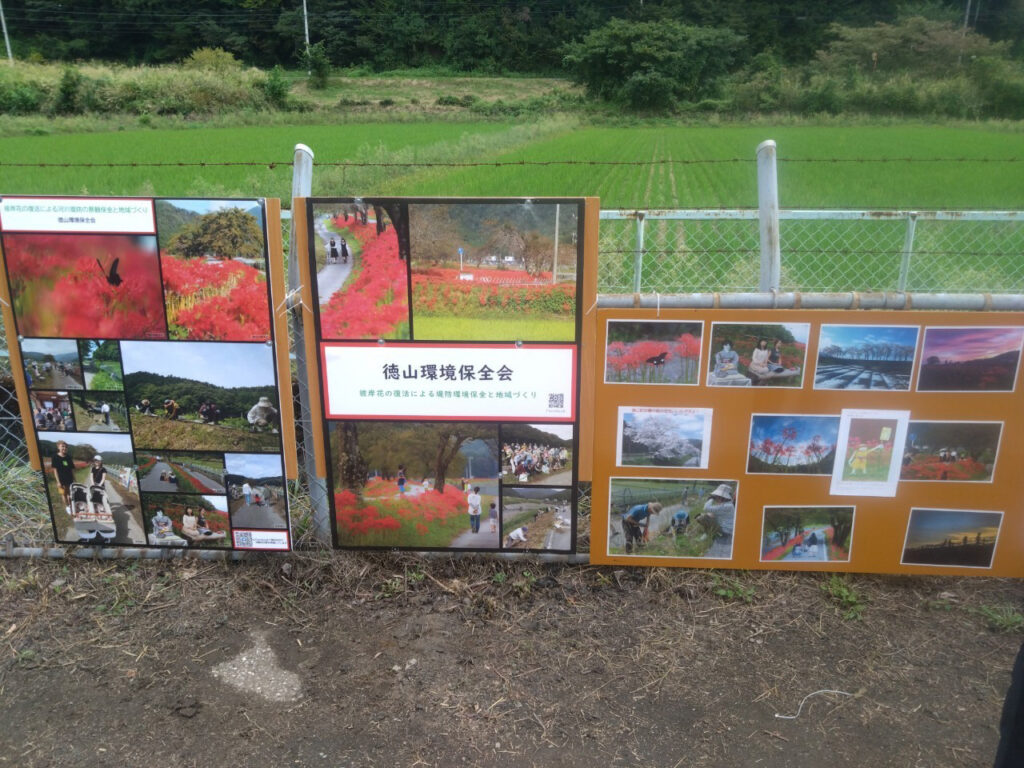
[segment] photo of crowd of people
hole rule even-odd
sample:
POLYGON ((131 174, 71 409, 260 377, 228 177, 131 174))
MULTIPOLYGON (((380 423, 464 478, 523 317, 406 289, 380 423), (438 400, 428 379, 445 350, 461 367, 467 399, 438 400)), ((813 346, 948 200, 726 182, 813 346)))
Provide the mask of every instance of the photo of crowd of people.
POLYGON ((32 405, 32 418, 37 431, 75 431, 75 420, 71 404, 71 400, 68 392, 56 391, 41 391, 32 391, 30 398, 32 405))
POLYGON ((571 482, 573 453, 574 425, 516 424, 502 424, 501 433, 501 478, 503 483, 518 484, 564 485, 571 482))

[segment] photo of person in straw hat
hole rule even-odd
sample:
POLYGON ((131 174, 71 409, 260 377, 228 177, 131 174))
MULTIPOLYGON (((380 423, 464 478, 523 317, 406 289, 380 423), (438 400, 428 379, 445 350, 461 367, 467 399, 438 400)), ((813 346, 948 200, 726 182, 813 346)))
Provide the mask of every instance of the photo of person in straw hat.
POLYGON ((734 480, 662 479, 648 478, 611 478, 608 554, 652 557, 703 558, 731 559, 732 555, 732 537, 735 524, 738 482, 734 480))

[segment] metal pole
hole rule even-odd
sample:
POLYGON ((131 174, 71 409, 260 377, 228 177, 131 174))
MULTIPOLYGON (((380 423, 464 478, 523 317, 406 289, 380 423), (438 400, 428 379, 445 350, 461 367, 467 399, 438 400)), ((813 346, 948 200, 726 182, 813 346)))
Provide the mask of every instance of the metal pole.
MULTIPOLYGON (((308 56, 309 55, 310 43, 308 18, 307 5, 306 0, 303 0, 303 15, 305 39, 305 47, 307 58, 307 62, 309 61, 308 56)), ((307 67, 307 76, 311 76, 311 67, 307 67)))
POLYGON ((10 64, 13 66, 14 62, 5 19, 2 3, 0 1, 0 25, 2 28, 6 49, 8 59, 10 64))
POLYGON ((643 255, 645 231, 645 213, 639 210, 636 214, 636 247, 634 259, 634 293, 641 293, 641 289, 643 262, 643 255))
POLYGON ((553 265, 552 272, 552 284, 557 283, 558 254, 559 242, 560 204, 556 204, 554 239, 553 265))
POLYGON ((758 183, 760 248, 761 258, 759 287, 761 291, 779 290, 781 279, 781 263, 779 221, 779 208, 776 161, 776 142, 767 139, 757 147, 757 171, 758 183))
POLYGON ((906 290, 913 250, 917 216, 917 212, 910 212, 907 217, 907 224, 897 289, 902 292, 906 290))
MULTIPOLYGON (((304 471, 311 500, 313 524, 317 536, 324 544, 330 544, 332 539, 330 531, 326 479, 318 476, 316 470, 316 448, 311 427, 311 408, 309 384, 309 367, 305 355, 302 315, 300 311, 291 311, 292 336, 295 341, 296 372, 299 388, 300 410, 300 420, 303 424, 304 471)), ((311 196, 314 152, 304 144, 296 144, 294 152, 292 191, 292 212, 296 207, 295 198, 311 196)), ((299 268, 299 259, 304 257, 302 245, 306 240, 307 233, 292 230, 290 234, 288 279, 289 296, 293 296, 301 287, 299 268)), ((300 301, 289 299, 289 310, 296 310, 300 301)))

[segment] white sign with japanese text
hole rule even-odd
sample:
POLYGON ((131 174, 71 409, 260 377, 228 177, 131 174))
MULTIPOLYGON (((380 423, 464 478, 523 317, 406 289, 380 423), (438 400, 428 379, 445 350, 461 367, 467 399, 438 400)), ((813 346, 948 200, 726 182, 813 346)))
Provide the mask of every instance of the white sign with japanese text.
POLYGON ((55 232, 88 233, 155 234, 154 208, 152 199, 107 198, 3 197, 0 201, 0 222, 5 232, 55 232))
POLYGON ((324 343, 321 348, 327 418, 501 421, 571 421, 575 420, 576 348, 572 345, 457 344, 417 345, 394 343, 324 343))

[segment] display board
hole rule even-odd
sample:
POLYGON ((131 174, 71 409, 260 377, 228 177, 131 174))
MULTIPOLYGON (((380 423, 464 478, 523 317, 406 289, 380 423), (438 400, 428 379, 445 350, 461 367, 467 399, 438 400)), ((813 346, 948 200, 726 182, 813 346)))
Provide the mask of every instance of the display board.
POLYGON ((1024 577, 1024 411, 1020 369, 1024 314, 985 312, 739 310, 598 310, 591 561, 612 564, 1007 576, 1024 577))
POLYGON ((0 198, 0 239, 4 269, 0 281, 11 360, 33 466, 42 470, 56 542, 76 544, 269 550, 290 550, 291 537, 285 475, 295 475, 294 430, 284 316, 273 310, 284 298, 279 203, 275 200, 13 197, 0 198))
POLYGON ((318 439, 330 492, 332 531, 335 547, 428 550, 574 552, 579 454, 581 310, 585 255, 597 218, 597 201, 580 199, 331 198, 305 200, 304 219, 308 243, 304 282, 309 287, 307 351, 315 362, 322 412, 318 439))

